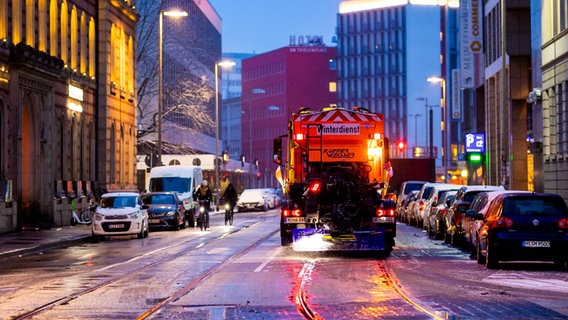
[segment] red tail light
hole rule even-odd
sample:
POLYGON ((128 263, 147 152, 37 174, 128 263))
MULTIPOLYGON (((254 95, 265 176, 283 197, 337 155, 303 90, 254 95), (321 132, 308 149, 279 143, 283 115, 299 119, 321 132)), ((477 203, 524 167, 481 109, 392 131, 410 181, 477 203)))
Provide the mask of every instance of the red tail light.
POLYGON ((315 181, 314 183, 313 181, 310 187, 310 190, 313 192, 317 192, 321 191, 321 183, 319 181, 315 181))
POLYGON ((393 209, 386 209, 378 208, 376 211, 376 216, 379 217, 391 217, 395 216, 395 210, 393 209))
POLYGON ((509 218, 505 217, 499 217, 498 219, 492 222, 491 227, 492 228, 511 228, 513 225, 513 220, 509 218))
POLYGON ((439 210, 439 212, 441 215, 445 215, 447 211, 447 209, 445 208, 443 208, 439 210))
POLYGON ((302 216, 302 211, 299 209, 283 209, 282 214, 285 217, 298 217, 302 216))
POLYGON ((425 202, 422 200, 420 200, 419 205, 419 209, 418 207, 419 211, 420 211, 424 210, 425 202))
POLYGON ((568 218, 563 218, 559 220, 557 224, 558 224, 559 229, 568 229, 568 218))

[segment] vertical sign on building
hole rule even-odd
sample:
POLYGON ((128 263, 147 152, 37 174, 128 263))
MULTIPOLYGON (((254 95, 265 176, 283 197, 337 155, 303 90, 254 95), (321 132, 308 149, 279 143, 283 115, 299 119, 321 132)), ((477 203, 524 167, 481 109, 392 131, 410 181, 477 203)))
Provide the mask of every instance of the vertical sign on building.
POLYGON ((474 55, 482 52, 483 21, 482 0, 462 0, 460 3, 459 13, 460 35, 459 43, 460 51, 460 62, 461 84, 462 88, 466 89, 470 89, 474 88, 474 55))
POLYGON ((460 81, 460 69, 453 69, 451 79, 452 83, 451 88, 451 105, 452 119, 461 119, 461 99, 460 94, 461 90, 460 81))

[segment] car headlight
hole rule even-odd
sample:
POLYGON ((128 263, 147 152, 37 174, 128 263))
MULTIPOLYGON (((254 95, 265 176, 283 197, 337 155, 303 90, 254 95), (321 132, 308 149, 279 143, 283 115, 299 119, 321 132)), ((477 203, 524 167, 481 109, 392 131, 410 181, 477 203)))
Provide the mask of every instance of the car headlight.
POLYGON ((98 213, 97 212, 94 216, 94 219, 97 221, 101 221, 105 218, 104 217, 102 214, 98 213))
POLYGON ((174 216, 175 215, 175 211, 171 211, 167 212, 166 216, 174 216))
POLYGON ((138 219, 138 218, 140 215, 140 211, 138 210, 134 212, 128 214, 128 217, 132 219, 138 219))

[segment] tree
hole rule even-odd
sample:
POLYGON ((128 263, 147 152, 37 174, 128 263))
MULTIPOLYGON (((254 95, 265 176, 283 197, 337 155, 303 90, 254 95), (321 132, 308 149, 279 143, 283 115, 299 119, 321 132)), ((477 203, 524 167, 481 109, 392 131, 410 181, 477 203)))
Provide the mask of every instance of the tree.
MULTIPOLYGON (((214 102, 214 74, 201 62, 204 54, 202 49, 188 46, 179 35, 184 34, 184 29, 191 23, 187 20, 163 19, 163 46, 163 88, 162 119, 158 119, 158 60, 159 30, 158 21, 160 9, 160 1, 148 0, 138 0, 137 8, 140 18, 137 27, 137 103, 139 127, 137 139, 146 139, 148 135, 157 131, 158 121, 162 120, 162 127, 168 122, 173 122, 179 127, 187 127, 209 135, 213 135, 215 124, 211 106, 214 102)), ((167 140, 167 136, 163 136, 162 140, 167 140)))

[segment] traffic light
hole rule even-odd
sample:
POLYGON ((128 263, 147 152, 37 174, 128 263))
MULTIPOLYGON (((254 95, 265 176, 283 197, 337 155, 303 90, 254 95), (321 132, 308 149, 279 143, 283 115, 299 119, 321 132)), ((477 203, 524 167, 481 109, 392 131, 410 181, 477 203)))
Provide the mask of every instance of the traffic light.
POLYGON ((404 141, 401 141, 397 142, 397 149, 399 152, 400 153, 404 152, 404 151, 406 148, 406 143, 404 141))

